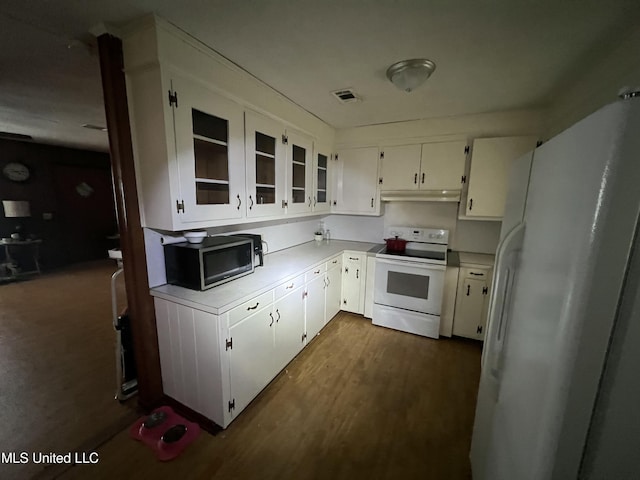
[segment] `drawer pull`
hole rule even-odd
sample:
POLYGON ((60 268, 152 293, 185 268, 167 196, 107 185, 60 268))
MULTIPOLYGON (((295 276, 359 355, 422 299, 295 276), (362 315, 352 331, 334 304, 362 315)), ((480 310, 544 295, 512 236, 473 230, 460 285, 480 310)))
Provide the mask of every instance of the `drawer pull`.
POLYGON ((469 273, 470 275, 479 276, 484 276, 484 273, 470 272, 469 273))
POLYGON ((349 260, 359 261, 359 258, 357 257, 349 257, 349 260))
POLYGON ((292 289, 294 286, 294 284, 293 281, 290 285, 286 286, 286 289, 292 289))
POLYGON ((258 307, 259 303, 258 301, 253 307, 247 307, 248 312, 250 310, 254 310, 258 307))
POLYGON ((320 270, 316 270, 315 272, 314 270, 314 274, 319 274, 320 272, 320 270))
POLYGON ((333 260, 332 262, 333 264, 337 264, 338 262, 337 258, 336 260, 333 260))

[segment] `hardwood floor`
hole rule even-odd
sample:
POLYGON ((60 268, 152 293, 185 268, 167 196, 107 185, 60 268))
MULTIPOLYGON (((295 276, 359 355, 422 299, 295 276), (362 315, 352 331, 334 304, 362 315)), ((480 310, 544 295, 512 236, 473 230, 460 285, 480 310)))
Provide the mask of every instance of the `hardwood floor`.
POLYGON ((469 451, 480 368, 481 345, 476 342, 454 339, 433 340, 374 326, 362 317, 341 312, 321 333, 249 406, 226 430, 214 436, 204 433, 176 460, 165 463, 157 461, 149 449, 128 437, 124 430, 99 448, 100 462, 95 465, 78 465, 67 470, 60 479, 107 478, 166 479, 176 478, 217 479, 470 479, 469 451))
MULTIPOLYGON (((116 267, 114 262, 106 260, 78 265, 68 269, 19 282, 0 285, 0 417, 3 423, 0 438, 0 452, 46 452, 63 453, 87 446, 91 449, 136 419, 135 404, 124 406, 114 400, 115 384, 115 338, 111 323, 110 278, 116 267)), ((0 463, 0 479, 24 479, 43 471, 45 466, 31 463, 20 465, 0 463)))

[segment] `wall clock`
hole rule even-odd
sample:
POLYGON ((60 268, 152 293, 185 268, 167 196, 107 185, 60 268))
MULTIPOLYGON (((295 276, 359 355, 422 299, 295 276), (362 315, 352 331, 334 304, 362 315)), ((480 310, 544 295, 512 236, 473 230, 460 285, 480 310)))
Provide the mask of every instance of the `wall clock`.
POLYGON ((22 182, 27 181, 30 177, 31 173, 29 167, 23 163, 15 162, 10 162, 5 165, 2 170, 3 176, 12 181, 17 182, 22 182))

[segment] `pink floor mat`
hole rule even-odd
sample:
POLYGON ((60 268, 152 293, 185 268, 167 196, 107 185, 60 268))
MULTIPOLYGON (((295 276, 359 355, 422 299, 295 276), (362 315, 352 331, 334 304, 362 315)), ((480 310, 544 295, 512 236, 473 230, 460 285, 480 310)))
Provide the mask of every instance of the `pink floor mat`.
POLYGON ((188 421, 176 413, 168 406, 163 406, 154 410, 149 416, 141 418, 132 425, 129 432, 131 437, 142 442, 152 449, 159 460, 164 461, 172 460, 181 454, 184 449, 195 440, 200 432, 199 424, 188 421))

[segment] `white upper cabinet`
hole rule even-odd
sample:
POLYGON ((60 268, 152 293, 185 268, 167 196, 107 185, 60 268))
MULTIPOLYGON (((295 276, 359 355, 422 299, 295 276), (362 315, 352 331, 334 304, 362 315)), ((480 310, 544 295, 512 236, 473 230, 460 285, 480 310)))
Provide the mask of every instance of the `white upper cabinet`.
POLYGON ((173 102, 176 156, 179 174, 180 198, 176 199, 176 207, 181 216, 182 222, 199 222, 214 219, 238 219, 243 217, 245 210, 244 206, 245 191, 243 110, 240 106, 229 100, 216 94, 198 83, 180 78, 171 78, 172 90, 177 96, 177 101, 173 102))
POLYGON ((421 166, 419 178, 419 184, 421 189, 430 190, 461 190, 465 168, 466 156, 468 151, 467 143, 463 141, 457 142, 444 142, 428 143, 422 144, 421 153, 421 166))
POLYGON ((434 190, 461 190, 466 158, 466 142, 441 142, 383 147, 381 162, 380 184, 383 191, 434 190))
POLYGON ((283 215, 284 211, 283 201, 285 197, 285 173, 286 157, 285 146, 282 139, 284 130, 280 123, 256 113, 247 111, 245 115, 245 140, 247 207, 247 217, 253 217, 283 215))
POLYGON ((310 138, 300 133, 288 129, 285 135, 286 140, 287 164, 287 179, 286 186, 287 192, 285 200, 287 207, 287 213, 303 213, 312 211, 313 183, 313 170, 312 151, 313 143, 310 138))
POLYGON ((380 184, 382 190, 411 190, 419 188, 419 180, 421 157, 421 144, 415 144, 413 145, 406 145, 385 147, 381 153, 381 170, 380 177, 382 181, 380 184))
POLYGON ((332 207, 332 212, 339 213, 367 215, 380 215, 380 206, 378 190, 378 169, 379 151, 377 147, 348 148, 337 152, 336 166, 336 190, 332 207))
POLYGON ((502 220, 506 198, 508 176, 511 162, 527 152, 535 148, 537 138, 532 136, 516 137, 479 138, 474 140, 471 159, 466 207, 464 215, 468 218, 495 220, 502 220))
POLYGON ((330 209, 330 187, 331 173, 330 150, 326 148, 316 146, 314 150, 313 167, 313 185, 312 208, 312 212, 328 212, 330 209))

